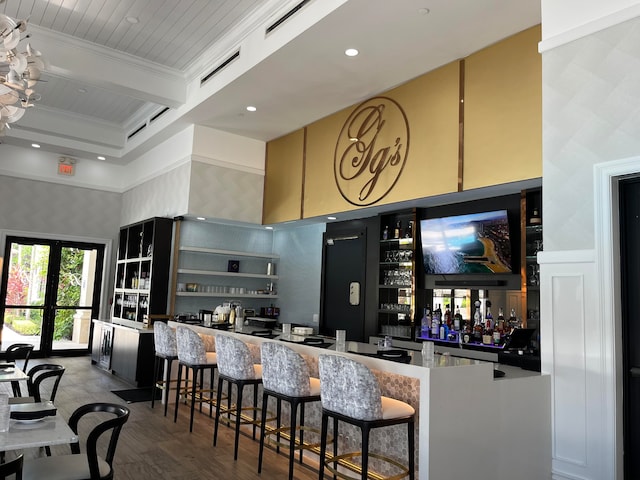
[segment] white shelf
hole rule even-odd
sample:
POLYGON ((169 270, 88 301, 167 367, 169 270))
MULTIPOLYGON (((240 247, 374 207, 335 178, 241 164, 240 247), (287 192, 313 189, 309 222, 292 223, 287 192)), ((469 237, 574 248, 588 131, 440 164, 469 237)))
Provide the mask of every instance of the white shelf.
POLYGON ((229 277, 244 278, 255 278, 277 280, 279 275, 272 275, 260 274, 236 272, 213 271, 206 270, 188 269, 178 269, 177 274, 184 274, 199 275, 210 276, 229 277))
POLYGON ((176 296, 193 297, 215 297, 238 298, 245 298, 268 299, 274 299, 278 298, 278 295, 260 294, 242 294, 222 293, 200 292, 176 292, 176 296))
POLYGON ((268 259, 279 259, 279 255, 273 254, 264 254, 256 253, 227 250, 206 248, 198 247, 186 246, 182 246, 178 249, 183 252, 200 253, 208 254, 223 255, 233 257, 248 257, 268 259))
POLYGON ((153 257, 137 257, 135 258, 119 259, 116 263, 122 264, 131 263, 135 263, 145 261, 151 261, 153 257))
POLYGON ((115 293, 134 294, 146 294, 146 295, 150 294, 150 290, 148 289, 139 289, 123 288, 117 287, 114 289, 115 293))

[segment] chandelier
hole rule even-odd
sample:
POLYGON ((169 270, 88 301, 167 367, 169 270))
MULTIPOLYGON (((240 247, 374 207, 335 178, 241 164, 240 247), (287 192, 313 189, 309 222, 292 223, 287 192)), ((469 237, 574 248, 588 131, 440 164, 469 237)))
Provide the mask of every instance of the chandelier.
MULTIPOLYGON (((34 92, 34 87, 38 81, 45 66, 39 51, 34 50, 28 42, 22 52, 20 46, 21 41, 29 36, 23 35, 27 27, 27 20, 16 21, 4 14, 0 14, 0 136, 4 135, 10 124, 20 120, 28 107, 33 107, 33 102, 40 100, 40 95, 34 92)), ((1 5, 6 0, 0 0, 1 5)))

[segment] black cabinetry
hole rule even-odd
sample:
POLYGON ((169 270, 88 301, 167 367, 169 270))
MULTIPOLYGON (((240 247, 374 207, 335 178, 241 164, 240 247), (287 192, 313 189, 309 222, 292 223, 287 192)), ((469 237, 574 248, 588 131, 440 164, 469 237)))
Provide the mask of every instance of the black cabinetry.
POLYGON ((123 320, 143 322, 147 315, 165 315, 167 311, 167 301, 173 220, 165 218, 153 218, 145 221, 124 227, 120 230, 112 317, 114 321, 123 320))
POLYGON ((416 225, 415 212, 411 211, 384 215, 380 219, 379 265, 378 272, 378 334, 383 335, 389 335, 397 338, 410 339, 412 335, 415 316, 416 292, 415 259, 415 239, 416 225))
POLYGON ((537 255, 543 248, 542 201, 542 193, 541 189, 523 191, 523 227, 524 231, 523 238, 523 266, 522 279, 524 299, 526 307, 526 327, 539 329, 540 293, 540 268, 537 259, 537 255))

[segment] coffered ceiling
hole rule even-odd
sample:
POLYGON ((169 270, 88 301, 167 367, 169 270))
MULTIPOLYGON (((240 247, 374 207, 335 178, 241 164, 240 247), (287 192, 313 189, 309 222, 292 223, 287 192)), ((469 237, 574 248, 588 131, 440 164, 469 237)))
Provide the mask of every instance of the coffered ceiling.
POLYGON ((29 42, 49 61, 48 71, 36 88, 43 98, 18 122, 13 125, 1 142, 25 147, 35 142, 53 153, 92 159, 104 154, 110 162, 126 164, 187 124, 195 123, 262 140, 270 140, 479 49, 540 22, 540 0, 66 0, 6 0, 0 4, 0 12, 16 19, 28 19, 29 42), (361 54, 351 58, 344 55, 345 48, 357 48, 361 54), (248 104, 257 107, 255 112, 245 111, 248 104))

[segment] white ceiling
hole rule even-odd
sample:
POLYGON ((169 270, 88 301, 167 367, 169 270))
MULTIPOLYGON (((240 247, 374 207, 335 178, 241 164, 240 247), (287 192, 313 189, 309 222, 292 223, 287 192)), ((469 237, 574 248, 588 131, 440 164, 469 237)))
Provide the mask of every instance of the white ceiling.
POLYGON ((17 19, 28 18, 30 41, 49 62, 49 68, 37 88, 43 99, 13 126, 2 143, 27 146, 35 141, 53 153, 91 159, 103 154, 113 163, 126 164, 188 123, 195 123, 262 140, 270 140, 447 63, 463 57, 508 36, 540 23, 540 0, 310 0, 269 35, 265 29, 302 2, 296 0, 7 0, 0 4, 0 12, 17 19), (237 51, 241 54, 224 69, 201 84, 201 79, 237 51), (347 47, 357 47, 361 53, 352 59, 343 55, 347 47), (244 109, 250 103, 259 109, 252 114, 244 109), (149 120, 166 107, 170 108, 153 122, 149 120), (135 17, 139 23, 129 23, 126 17, 135 17), (139 133, 128 139, 129 134, 144 126, 139 133))

